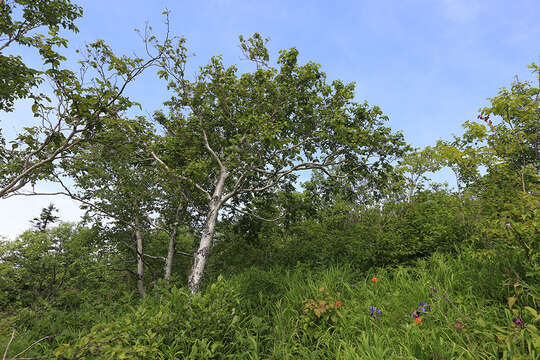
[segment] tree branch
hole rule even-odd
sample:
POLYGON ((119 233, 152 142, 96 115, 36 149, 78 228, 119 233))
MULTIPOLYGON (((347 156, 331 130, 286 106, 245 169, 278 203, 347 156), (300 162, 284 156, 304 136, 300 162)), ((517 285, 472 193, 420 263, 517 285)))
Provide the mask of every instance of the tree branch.
POLYGON ((4 353, 3 356, 2 360, 6 360, 8 351, 13 340, 16 332, 15 328, 8 343, 4 353))
POLYGON ((166 258, 162 256, 154 256, 147 254, 143 253, 139 253, 137 249, 124 241, 121 240, 121 242, 129 248, 135 251, 137 255, 142 256, 140 257, 145 257, 153 259, 156 259, 164 261, 166 260, 166 258))
POLYGON ((176 250, 175 253, 188 257, 193 257, 193 254, 188 253, 176 250))
POLYGON ((207 191, 198 184, 196 183, 192 180, 182 175, 176 173, 171 170, 168 166, 168 165, 163 162, 153 151, 149 149, 150 152, 153 158, 160 164, 165 167, 166 170, 173 176, 178 178, 189 182, 199 190, 205 194, 208 200, 210 200, 211 196, 208 191, 207 191))
MULTIPOLYGON (((76 126, 65 141, 63 145, 57 149, 48 157, 38 162, 27 168, 4 187, 0 191, 0 199, 10 192, 16 191, 23 187, 29 181, 25 181, 31 172, 47 163, 54 161, 60 152, 64 152, 70 150, 74 146, 78 144, 83 139, 77 139, 70 143, 69 142, 76 133, 76 126)), ((29 158, 27 156, 25 163, 25 167, 27 166, 29 158)), ((42 145, 45 146, 46 144, 42 145)))
POLYGON ((225 204, 222 206, 232 209, 233 211, 237 211, 245 215, 250 216, 263 221, 270 222, 277 222, 277 220, 281 219, 286 215, 284 214, 283 214, 276 218, 272 219, 265 218, 260 216, 253 213, 247 212, 240 209, 234 206, 227 204, 225 204))
POLYGON ((17 360, 18 356, 21 355, 27 351, 35 345, 44 340, 51 337, 52 336, 46 336, 36 341, 30 345, 22 351, 14 356, 12 359, 13 360, 17 360))

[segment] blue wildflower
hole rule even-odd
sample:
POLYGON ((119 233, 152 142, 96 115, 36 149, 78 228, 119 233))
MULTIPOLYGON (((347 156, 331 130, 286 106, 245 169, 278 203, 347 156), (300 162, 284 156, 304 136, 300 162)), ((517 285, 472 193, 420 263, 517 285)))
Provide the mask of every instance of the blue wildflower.
POLYGON ((370 306, 370 315, 371 317, 380 318, 380 316, 381 310, 376 307, 372 306, 370 306))
POLYGON ((431 311, 431 309, 427 302, 419 302, 420 307, 419 305, 418 310, 425 313, 431 311))

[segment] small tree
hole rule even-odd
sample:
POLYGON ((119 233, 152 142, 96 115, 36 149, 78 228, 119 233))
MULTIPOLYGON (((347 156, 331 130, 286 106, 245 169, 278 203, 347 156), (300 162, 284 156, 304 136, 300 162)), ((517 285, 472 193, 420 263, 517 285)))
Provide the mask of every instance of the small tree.
POLYGON ((517 76, 510 89, 502 88, 496 97, 489 99, 492 105, 482 109, 478 118, 484 121, 488 126, 487 140, 490 147, 499 159, 503 161, 513 172, 518 174, 522 192, 525 193, 529 190, 538 196, 534 188, 540 186, 540 68, 533 62, 529 67, 536 78, 536 84, 531 81, 520 81, 517 76), (492 115, 498 117, 499 121, 489 119, 492 115), (528 189, 527 182, 531 183, 533 189, 528 189))
POLYGON ((153 163, 153 158, 146 156, 139 148, 139 143, 150 141, 153 131, 152 126, 141 119, 137 121, 120 118, 104 122, 104 132, 95 136, 94 141, 80 146, 70 157, 61 162, 62 174, 54 173, 56 180, 65 189, 62 193, 81 203, 81 207, 87 210, 88 217, 99 224, 104 217, 112 221, 111 225, 117 230, 133 234, 135 241, 134 245, 124 242, 136 255, 137 267, 138 289, 141 296, 145 296, 144 273, 145 258, 158 259, 164 262, 164 280, 168 282, 171 277, 175 253, 186 254, 176 251, 176 240, 180 228, 190 221, 184 193, 177 179, 169 177, 159 179, 159 172, 153 163), (151 229, 164 231, 169 237, 166 257, 144 252, 145 236, 151 229), (62 181, 66 177, 74 179, 75 186, 70 188, 62 181))
POLYGON ((422 187, 423 183, 428 180, 425 175, 428 172, 435 172, 441 169, 440 161, 434 149, 428 146, 422 150, 417 149, 405 155, 397 168, 404 176, 407 190, 406 199, 409 204, 416 190, 422 187))
POLYGON ((141 137, 149 131, 142 122, 136 123, 139 136, 135 137, 130 133, 124 130, 130 121, 123 119, 115 119, 103 122, 104 131, 94 137, 94 141, 83 144, 76 149, 71 157, 65 159, 61 162, 62 174, 54 173, 57 182, 62 185, 64 190, 62 193, 80 202, 82 208, 87 209, 87 215, 97 222, 101 221, 103 217, 113 220, 112 226, 133 234, 135 246, 125 243, 129 248, 135 252, 137 265, 137 287, 141 296, 145 296, 144 275, 144 256, 149 256, 143 252, 143 234, 152 222, 150 216, 154 211, 157 198, 159 194, 154 166, 150 163, 151 159, 144 159, 138 151, 137 141, 145 141, 141 137), (74 179, 74 188, 68 187, 62 180, 66 177, 74 179))
POLYGON ((33 218, 32 223, 38 231, 45 232, 48 225, 54 223, 60 218, 54 215, 53 216, 53 212, 58 212, 58 209, 51 203, 47 207, 42 209, 41 213, 39 218, 33 218))

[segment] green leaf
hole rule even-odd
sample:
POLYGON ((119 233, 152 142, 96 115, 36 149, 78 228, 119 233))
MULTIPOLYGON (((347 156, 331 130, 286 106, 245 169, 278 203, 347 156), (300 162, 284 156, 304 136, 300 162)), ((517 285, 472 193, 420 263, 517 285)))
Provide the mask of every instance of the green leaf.
POLYGON ((486 323, 485 320, 481 319, 483 318, 478 318, 477 320, 476 318, 476 323, 482 327, 486 327, 486 323))
POLYGON ((512 308, 515 303, 517 300, 517 298, 515 297, 509 297, 507 300, 507 301, 509 308, 512 308))
POLYGON ((528 311, 535 319, 538 315, 536 310, 528 306, 525 306, 524 309, 528 311))

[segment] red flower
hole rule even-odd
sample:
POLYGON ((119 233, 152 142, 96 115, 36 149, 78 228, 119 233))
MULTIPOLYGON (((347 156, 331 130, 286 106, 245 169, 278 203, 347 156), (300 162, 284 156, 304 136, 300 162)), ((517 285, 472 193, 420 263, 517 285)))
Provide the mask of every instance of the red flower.
POLYGON ((339 307, 343 305, 343 303, 339 301, 336 301, 336 306, 339 307))
POLYGON ((376 277, 374 277, 370 280, 374 283, 375 283, 379 281, 376 277))
POLYGON ((415 320, 417 324, 418 322, 418 324, 422 323, 422 319, 419 317, 418 316, 415 320))

